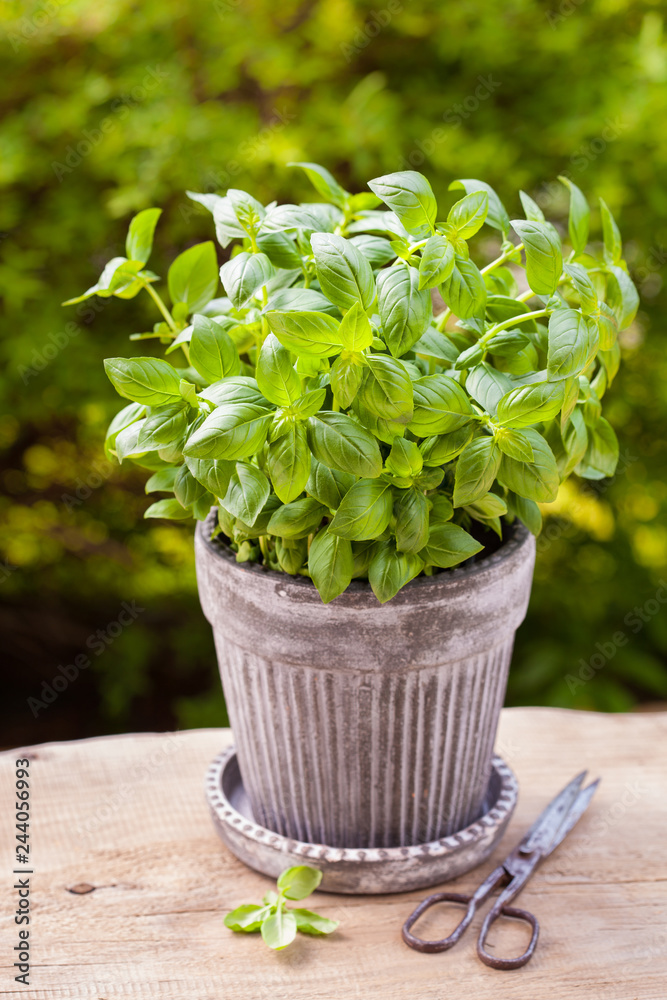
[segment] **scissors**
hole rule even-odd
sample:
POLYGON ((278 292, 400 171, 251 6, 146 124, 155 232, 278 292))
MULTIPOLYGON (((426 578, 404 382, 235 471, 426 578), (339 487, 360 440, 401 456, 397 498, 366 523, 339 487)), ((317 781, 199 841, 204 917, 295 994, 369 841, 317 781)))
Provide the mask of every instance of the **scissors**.
POLYGON ((405 922, 402 931, 403 942, 419 951, 429 953, 445 951, 455 945, 471 923, 479 906, 499 887, 505 887, 484 919, 477 942, 477 954, 481 961, 492 968, 505 970, 516 969, 526 964, 533 955, 539 935, 538 919, 528 911, 507 905, 523 888, 540 862, 558 846, 572 829, 588 807, 601 779, 581 788, 588 772, 582 771, 548 805, 524 837, 504 861, 486 879, 472 896, 451 892, 441 892, 430 895, 421 902, 405 922), (531 940, 524 953, 515 958, 499 958, 486 951, 486 941, 491 925, 502 915, 524 921, 532 928, 531 940), (431 906, 444 901, 467 904, 467 910, 461 921, 449 936, 441 940, 429 941, 417 937, 411 933, 412 926, 431 906))

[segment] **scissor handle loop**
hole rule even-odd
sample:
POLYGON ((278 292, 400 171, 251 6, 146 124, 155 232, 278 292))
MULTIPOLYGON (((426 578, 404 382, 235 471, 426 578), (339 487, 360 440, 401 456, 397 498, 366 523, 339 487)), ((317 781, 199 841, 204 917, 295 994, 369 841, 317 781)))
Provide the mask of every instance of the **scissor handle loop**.
POLYGON ((481 928, 477 944, 477 954, 481 961, 492 968, 502 970, 512 970, 523 966, 530 960, 537 944, 539 933, 539 923, 536 917, 530 912, 522 909, 496 903, 486 915, 481 928), (490 954, 485 948, 487 936, 492 925, 501 915, 520 920, 529 924, 532 929, 531 939, 525 951, 520 955, 514 958, 500 958, 490 954))
POLYGON ((456 944, 473 919, 477 908, 477 901, 473 896, 452 892, 439 892, 429 896, 420 903, 404 923, 402 930, 402 936, 405 943, 416 950, 427 953, 435 953, 447 950, 456 944), (467 909, 462 919, 449 936, 440 940, 430 941, 419 938, 411 933, 411 928, 420 917, 432 906, 445 901, 467 904, 467 909))

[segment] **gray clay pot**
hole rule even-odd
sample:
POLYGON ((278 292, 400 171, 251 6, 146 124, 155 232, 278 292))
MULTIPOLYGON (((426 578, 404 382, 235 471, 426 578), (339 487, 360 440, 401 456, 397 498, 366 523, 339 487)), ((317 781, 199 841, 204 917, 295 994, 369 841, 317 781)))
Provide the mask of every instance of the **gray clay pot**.
POLYGON ((256 564, 237 564, 233 552, 219 540, 209 541, 216 514, 197 527, 195 547, 200 598, 205 615, 213 627, 219 665, 243 781, 257 824, 296 840, 345 848, 387 848, 423 844, 462 830, 480 816, 490 776, 493 747, 516 630, 526 615, 536 550, 533 537, 517 523, 498 552, 467 566, 412 580, 391 602, 380 606, 367 583, 354 581, 341 597, 325 606, 310 580, 267 570, 256 564))

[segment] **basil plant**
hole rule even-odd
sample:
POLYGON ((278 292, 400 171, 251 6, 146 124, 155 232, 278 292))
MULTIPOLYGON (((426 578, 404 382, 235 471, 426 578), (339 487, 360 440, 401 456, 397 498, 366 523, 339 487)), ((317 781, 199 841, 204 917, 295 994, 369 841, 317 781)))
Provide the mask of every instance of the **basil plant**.
POLYGON ((217 506, 216 526, 240 561, 257 561, 271 569, 310 577, 325 603, 339 596, 354 578, 368 580, 379 602, 387 602, 414 577, 458 565, 483 550, 516 517, 537 535, 541 525, 540 505, 555 500, 560 482, 572 472, 591 480, 613 475, 619 448, 613 429, 601 414, 601 401, 619 366, 618 332, 632 322, 639 300, 624 263, 619 230, 606 204, 600 203, 603 244, 589 244, 589 204, 569 178, 570 208, 566 240, 531 198, 520 192, 524 218, 512 220, 494 190, 479 180, 456 180, 450 209, 439 208, 428 180, 411 170, 370 180, 370 191, 351 195, 322 166, 300 162, 322 201, 264 206, 247 192, 231 189, 224 195, 188 193, 212 214, 218 244, 232 252, 219 270, 213 241, 192 246, 174 260, 166 275, 171 309, 156 290, 157 275, 147 269, 159 209, 146 209, 131 221, 124 256, 110 260, 97 283, 73 303, 92 295, 131 298, 145 289, 161 314, 152 331, 133 334, 132 340, 159 340, 167 357, 109 358, 104 365, 114 387, 129 403, 112 421, 106 441, 107 454, 150 470, 146 491, 164 495, 147 509, 146 518, 203 519, 217 506), (473 261, 468 242, 488 226, 484 247, 498 245, 499 254, 483 267, 473 261), (446 306, 434 316, 432 293, 437 290, 446 306))

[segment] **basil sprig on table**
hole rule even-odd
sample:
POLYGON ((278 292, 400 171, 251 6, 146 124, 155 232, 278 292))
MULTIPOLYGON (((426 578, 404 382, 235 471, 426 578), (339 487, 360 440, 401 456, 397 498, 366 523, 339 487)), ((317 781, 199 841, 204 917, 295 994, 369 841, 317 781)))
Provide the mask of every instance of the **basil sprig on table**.
POLYGON ((166 347, 167 361, 152 356, 106 360, 108 378, 129 404, 113 419, 106 442, 107 454, 150 470, 146 491, 163 495, 146 510, 146 518, 204 519, 213 505, 218 509, 217 526, 241 561, 255 561, 289 574, 310 576, 325 603, 341 595, 352 579, 367 579, 381 603, 390 599, 414 577, 457 565, 483 550, 482 539, 517 517, 537 534, 541 525, 540 505, 555 500, 560 482, 572 473, 591 480, 614 474, 619 446, 600 404, 620 365, 618 334, 635 316, 639 300, 623 260, 620 232, 605 202, 600 203, 602 243, 589 245, 590 209, 583 193, 566 177, 570 206, 566 240, 528 194, 519 193, 525 218, 512 221, 496 193, 485 182, 465 178, 451 183, 451 204, 441 209, 425 176, 410 170, 372 179, 369 192, 350 194, 322 166, 300 163, 322 202, 265 206, 243 191, 231 189, 224 195, 188 194, 212 213, 217 240, 230 256, 219 271, 213 242, 197 244, 176 257, 167 273, 171 309, 154 287, 159 277, 147 268, 159 209, 146 209, 131 221, 124 257, 114 258, 84 296, 132 298, 145 289, 161 314, 152 330, 131 335, 133 340, 156 340, 166 347), (483 267, 474 262, 469 241, 480 234, 499 243, 498 255, 483 267), (437 288, 447 307, 434 318, 431 294, 437 288))
POLYGON ((322 879, 322 872, 309 866, 296 866, 282 872, 277 881, 278 892, 270 891, 264 896, 261 904, 245 904, 238 907, 224 918, 224 925, 235 932, 250 933, 260 931, 264 942, 273 950, 282 950, 295 940, 297 932, 317 936, 330 935, 338 926, 338 922, 322 916, 307 909, 287 907, 287 901, 297 901, 306 898, 318 887, 322 879))

